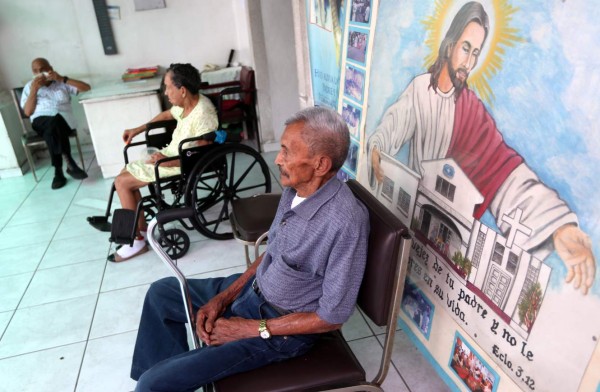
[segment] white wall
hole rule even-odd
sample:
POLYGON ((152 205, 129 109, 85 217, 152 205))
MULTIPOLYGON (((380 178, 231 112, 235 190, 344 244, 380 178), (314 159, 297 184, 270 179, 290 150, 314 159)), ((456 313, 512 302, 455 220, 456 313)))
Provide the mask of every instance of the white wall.
MULTIPOLYGON (((230 48, 237 50, 233 61, 252 66, 256 69, 261 133, 262 140, 278 146, 284 119, 299 109, 292 11, 292 0, 168 0, 164 9, 135 12, 133 0, 107 0, 107 5, 120 7, 120 20, 111 20, 118 55, 105 55, 102 45, 92 0, 0 0, 0 90, 24 85, 31 78, 30 61, 36 57, 46 57, 59 73, 90 82, 92 86, 99 80, 120 77, 126 68, 148 65, 158 65, 165 67, 174 62, 190 62, 201 70, 207 63, 226 64, 230 48)), ((83 110, 75 104, 75 111, 80 123, 86 124, 83 110)), ((90 142, 86 126, 80 126, 82 142, 90 142)))
MULTIPOLYGON (((274 142, 280 141, 283 130, 285 120, 300 109, 300 104, 298 88, 298 80, 296 62, 296 54, 294 34, 294 19, 291 1, 269 0, 261 0, 264 37, 269 78, 273 137, 274 142)), ((275 148, 279 147, 276 142, 275 148)))
POLYGON ((22 85, 30 79, 30 61, 36 57, 46 57, 58 72, 72 76, 96 80, 100 77, 119 76, 129 67, 145 65, 159 65, 165 67, 174 62, 189 62, 201 69, 207 63, 225 64, 230 49, 236 49, 236 60, 252 66, 247 40, 240 39, 245 34, 239 34, 236 27, 240 7, 234 7, 235 0, 175 0, 167 2, 167 8, 136 12, 132 0, 108 0, 108 5, 120 6, 121 20, 111 20, 118 51, 117 55, 104 55, 92 0, 0 0, 0 78, 3 82, 2 88, 10 88, 22 85))

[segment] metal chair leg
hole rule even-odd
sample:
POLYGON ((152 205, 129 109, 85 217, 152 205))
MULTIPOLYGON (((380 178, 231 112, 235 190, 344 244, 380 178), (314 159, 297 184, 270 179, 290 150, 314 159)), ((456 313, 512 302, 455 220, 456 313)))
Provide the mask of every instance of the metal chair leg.
POLYGON ((35 166, 33 161, 33 157, 29 148, 24 144, 23 143, 23 148, 24 148, 27 160, 36 182, 39 182, 39 180, 36 174, 35 170, 35 166))
POLYGON ((75 136, 77 147, 81 162, 81 169, 85 171, 85 165, 82 151, 78 135, 79 134, 75 133, 75 136))

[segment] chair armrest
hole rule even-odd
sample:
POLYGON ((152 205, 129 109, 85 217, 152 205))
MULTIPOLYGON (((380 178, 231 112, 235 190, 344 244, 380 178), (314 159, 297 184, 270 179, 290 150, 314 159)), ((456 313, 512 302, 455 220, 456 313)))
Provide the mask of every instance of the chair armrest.
POLYGON ((143 141, 133 142, 126 145, 125 146, 123 149, 124 158, 125 164, 129 164, 128 149, 131 147, 142 145, 146 145, 147 143, 144 139, 143 141))
POLYGON ((155 179, 157 184, 158 184, 160 179, 159 172, 159 168, 163 163, 178 160, 180 160, 180 156, 171 156, 173 157, 168 157, 162 158, 157 161, 154 163, 155 179))
POLYGON ((215 140, 216 136, 216 131, 212 131, 210 132, 202 135, 184 139, 180 141, 179 145, 178 146, 178 150, 180 157, 183 153, 183 146, 188 143, 198 141, 207 141, 212 142, 215 140))
POLYGON ((200 89, 203 90, 208 90, 218 88, 228 87, 232 86, 236 86, 240 84, 240 82, 235 80, 232 80, 232 81, 210 84, 207 82, 202 82, 201 85, 200 89))
POLYGON ((166 120, 162 121, 150 122, 146 124, 146 133, 153 129, 160 128, 167 128, 172 127, 177 125, 177 120, 173 119, 171 120, 166 120))
POLYGON ((246 92, 240 87, 242 86, 238 86, 236 87, 232 87, 226 88, 220 91, 219 94, 222 97, 226 95, 229 95, 242 93, 246 92))
POLYGON ((185 207, 181 208, 171 208, 173 209, 159 211, 156 216, 157 222, 162 225, 176 220, 189 219, 194 217, 195 211, 194 207, 185 207))

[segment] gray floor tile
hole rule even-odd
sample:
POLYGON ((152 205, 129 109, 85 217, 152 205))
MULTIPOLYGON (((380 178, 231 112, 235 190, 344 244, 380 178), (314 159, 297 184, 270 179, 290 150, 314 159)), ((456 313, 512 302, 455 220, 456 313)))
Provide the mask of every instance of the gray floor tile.
POLYGON ((12 317, 14 313, 14 311, 8 311, 4 312, 0 312, 0 336, 2 336, 12 317))
POLYGON ((110 246, 108 239, 110 233, 104 233, 94 230, 72 238, 53 240, 48 247, 38 268, 43 269, 72 264, 94 260, 106 260, 110 246))
POLYGON ((76 392, 100 392, 113 391, 124 392, 133 391, 137 383, 129 378, 133 348, 135 343, 136 335, 136 331, 127 333, 121 334, 98 339, 91 339, 88 344, 85 354, 77 387, 76 392))
POLYGON ((90 339, 94 339, 137 330, 139 326, 139 322, 142 307, 146 293, 150 285, 142 285, 133 287, 101 293, 99 297, 90 335, 90 339))
POLYGON ((9 227, 4 227, 0 233, 0 249, 6 249, 32 245, 47 245, 55 233, 58 226, 58 222, 47 222, 43 223, 32 223, 9 227))
POLYGON ((30 284, 19 306, 20 309, 48 303, 92 295, 98 293, 105 266, 105 261, 92 261, 87 262, 47 269, 37 271, 30 284))
POLYGON ((36 351, 86 341, 96 303, 97 295, 88 296, 17 310, 4 334, 0 343, 0 359, 36 351))
POLYGON ((41 351, 32 352, 28 354, 0 360, 0 374, 4 375, 0 387, 0 391, 13 392, 38 392, 42 391, 65 392, 73 391, 77 380, 80 365, 82 360, 85 343, 82 342, 41 351))
MULTIPOLYGON (((382 351, 382 347, 378 342, 375 336, 371 337, 360 339, 349 342, 349 345, 366 372, 367 380, 370 381, 377 375, 379 368, 382 351)), ((390 368, 382 386, 385 391, 404 392, 409 392, 408 388, 397 372, 392 366, 390 368)), ((418 389, 414 391, 420 391, 418 389)))
POLYGON ((21 274, 8 276, 0 278, 0 311, 2 312, 16 309, 24 294, 34 274, 31 272, 21 274))
POLYGON ((44 244, 41 245, 25 246, 0 250, 0 276, 7 276, 34 271, 40 262, 48 246, 44 244))

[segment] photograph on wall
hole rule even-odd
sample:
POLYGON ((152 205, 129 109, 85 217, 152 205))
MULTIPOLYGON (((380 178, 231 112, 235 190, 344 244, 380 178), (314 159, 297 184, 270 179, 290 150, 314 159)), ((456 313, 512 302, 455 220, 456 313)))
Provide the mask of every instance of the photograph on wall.
POLYGON ((369 24, 371 19, 371 0, 352 0, 351 8, 351 12, 350 19, 351 23, 369 24))
POLYGON ((457 331, 450 357, 449 366, 462 381, 469 391, 476 392, 480 391, 491 392, 496 391, 498 386, 499 380, 498 374, 491 368, 465 340, 457 331))
POLYGON ((342 46, 342 34, 344 22, 344 9, 341 5, 341 0, 310 0, 306 2, 307 26, 307 32, 310 49, 310 62, 311 76, 314 104, 318 106, 326 106, 337 110, 340 80, 340 70, 342 46))
POLYGON ((432 322, 435 311, 435 307, 431 301, 427 297, 416 285, 416 284, 408 278, 405 283, 401 305, 401 308, 411 321, 415 327, 419 330, 426 340, 429 340, 429 336, 432 322))
MULTIPOLYGON (((420 1, 380 2, 375 31, 368 37, 374 42, 369 65, 368 112, 363 113, 364 138, 357 178, 410 229, 414 240, 410 278, 433 301, 438 313, 445 310, 453 322, 431 326, 440 333, 462 327, 479 351, 495 363, 518 388, 577 390, 589 366, 600 339, 596 326, 600 324, 600 276, 596 273, 600 242, 600 207, 594 195, 600 187, 594 168, 600 166, 597 126, 598 106, 600 89, 588 88, 590 67, 587 45, 580 45, 581 36, 596 37, 600 33, 592 16, 599 13, 589 4, 504 1, 420 1), (554 371, 557 365, 556 352, 570 353, 562 365, 573 370, 565 374, 554 371), (571 28, 569 20, 582 21, 576 30, 571 28)), ((346 85, 354 76, 345 65, 344 95, 356 100, 346 85)), ((439 365, 447 359, 434 355, 439 365)))
POLYGON ((343 167, 355 176, 356 174, 358 160, 359 150, 359 144, 351 139, 348 154, 343 167))
POLYGON ((346 169, 342 168, 337 173, 336 177, 340 180, 344 182, 348 181, 350 179, 354 179, 355 177, 356 176, 352 174, 347 171, 346 169))
POLYGON ((355 62, 363 66, 365 65, 366 61, 368 42, 368 31, 351 27, 348 30, 347 55, 347 59, 353 62, 355 62))
POLYGON ((350 103, 345 100, 342 104, 342 117, 346 122, 348 126, 350 133, 351 137, 359 141, 360 139, 360 131, 361 113, 361 109, 350 103))
POLYGON ((344 95, 358 103, 362 103, 363 99, 364 86, 365 80, 365 71, 349 65, 345 66, 344 87, 344 95))

